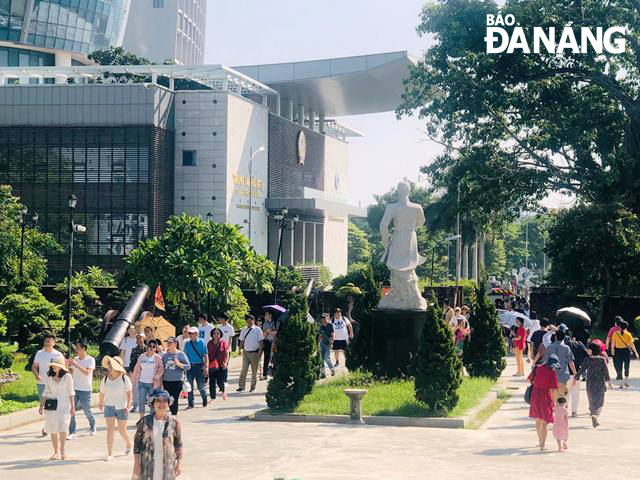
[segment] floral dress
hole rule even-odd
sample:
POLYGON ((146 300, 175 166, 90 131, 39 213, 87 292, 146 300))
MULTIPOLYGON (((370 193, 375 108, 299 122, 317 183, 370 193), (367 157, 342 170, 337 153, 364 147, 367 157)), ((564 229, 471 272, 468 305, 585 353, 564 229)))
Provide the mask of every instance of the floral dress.
MULTIPOLYGON (((150 414, 142 418, 137 425, 137 429, 134 440, 134 454, 140 455, 141 471, 140 480, 155 480, 154 473, 155 456, 154 437, 154 415, 150 414)), ((163 471, 162 480, 175 480, 175 467, 178 460, 182 458, 182 450, 181 427, 177 418, 167 414, 164 419, 162 437, 163 453, 163 471)), ((157 432, 157 421, 156 423, 156 434, 157 432)))
POLYGON ((589 405, 590 414, 593 416, 599 416, 603 408, 606 389, 606 382, 610 382, 610 377, 606 360, 601 356, 590 356, 583 360, 578 373, 578 377, 587 375, 586 389, 589 405))

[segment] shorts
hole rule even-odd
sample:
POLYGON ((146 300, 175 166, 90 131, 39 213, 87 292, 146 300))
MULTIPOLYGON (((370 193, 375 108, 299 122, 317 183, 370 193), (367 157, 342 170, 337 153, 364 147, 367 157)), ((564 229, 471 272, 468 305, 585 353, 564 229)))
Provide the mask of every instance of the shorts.
POLYGON ((117 409, 113 406, 105 405, 104 410, 104 417, 106 418, 115 417, 118 421, 127 420, 128 418, 128 413, 127 409, 117 409))
POLYGON ((335 351, 336 350, 346 350, 347 346, 347 341, 345 340, 334 340, 332 349, 335 351))

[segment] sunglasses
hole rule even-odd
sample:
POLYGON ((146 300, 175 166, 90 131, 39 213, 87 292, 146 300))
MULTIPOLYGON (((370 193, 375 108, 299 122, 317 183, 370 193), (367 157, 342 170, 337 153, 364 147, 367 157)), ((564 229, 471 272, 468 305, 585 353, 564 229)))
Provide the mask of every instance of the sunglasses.
POLYGON ((156 347, 156 345, 148 345, 147 348, 150 349, 155 349, 156 347))

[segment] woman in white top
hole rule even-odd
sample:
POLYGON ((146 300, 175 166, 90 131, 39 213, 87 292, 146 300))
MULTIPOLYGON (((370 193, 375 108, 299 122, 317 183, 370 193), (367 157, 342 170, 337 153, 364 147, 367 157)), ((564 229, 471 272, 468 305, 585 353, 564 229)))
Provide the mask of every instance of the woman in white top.
POLYGON ((126 446, 125 455, 131 454, 132 444, 126 429, 127 425, 128 414, 132 404, 132 384, 124 369, 121 357, 115 357, 105 356, 102 361, 102 366, 108 370, 108 374, 102 381, 100 385, 99 406, 100 411, 104 411, 104 415, 107 426, 107 443, 108 453, 105 460, 110 461, 114 459, 112 454, 116 422, 120 435, 125 442, 126 446))
POLYGON ((127 331, 127 337, 125 337, 121 343, 120 348, 120 356, 123 360, 123 365, 125 366, 125 370, 130 374, 131 372, 129 368, 131 357, 131 353, 133 349, 137 346, 136 333, 137 333, 135 328, 132 324, 127 331))
POLYGON ((332 349, 334 350, 335 363, 334 367, 339 366, 339 355, 342 350, 343 354, 346 350, 349 339, 353 339, 353 333, 352 326, 348 318, 341 316, 341 308, 336 308, 334 312, 334 316, 331 322, 334 328, 334 340, 332 349))
POLYGON ((72 378, 67 367, 64 363, 50 362, 39 410, 40 415, 45 414, 45 424, 44 431, 50 435, 51 441, 53 446, 54 452, 49 460, 54 460, 58 458, 58 451, 62 460, 66 459, 65 447, 66 437, 69 427, 71 416, 75 414, 74 387, 72 378), (59 449, 58 446, 58 437, 59 439, 59 449))

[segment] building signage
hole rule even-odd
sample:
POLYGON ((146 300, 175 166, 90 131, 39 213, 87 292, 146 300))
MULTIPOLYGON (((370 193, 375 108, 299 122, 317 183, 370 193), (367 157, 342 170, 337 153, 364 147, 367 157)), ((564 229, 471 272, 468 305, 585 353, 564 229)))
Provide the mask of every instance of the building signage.
POLYGON ((238 196, 243 196, 250 197, 250 184, 251 186, 251 196, 257 196, 263 194, 264 190, 264 184, 263 180, 256 178, 251 179, 247 176, 237 175, 233 175, 233 183, 235 186, 235 191, 238 196))

